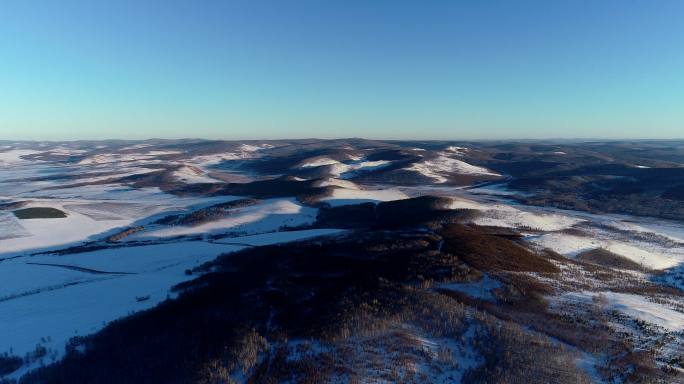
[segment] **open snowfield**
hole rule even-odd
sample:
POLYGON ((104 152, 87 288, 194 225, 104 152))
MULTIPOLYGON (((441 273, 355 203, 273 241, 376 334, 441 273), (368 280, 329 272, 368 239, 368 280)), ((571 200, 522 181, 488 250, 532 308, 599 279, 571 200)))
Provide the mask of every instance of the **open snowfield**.
POLYGON ((181 181, 187 183, 215 183, 219 182, 219 181, 207 176, 204 170, 197 167, 191 166, 183 166, 175 171, 173 175, 181 181))
POLYGON ((336 160, 324 157, 320 157, 322 158, 317 158, 306 161, 299 166, 302 168, 317 167, 326 165, 339 164, 340 164, 340 162, 336 160))
POLYGON ((18 297, 0 302, 0 313, 2 349, 12 348, 17 354, 29 353, 44 337, 52 340, 44 346, 52 348, 61 353, 64 343, 71 337, 90 333, 100 328, 103 324, 136 310, 147 308, 164 299, 172 285, 183 280, 183 270, 210 259, 223 252, 240 249, 236 246, 193 243, 189 244, 176 244, 164 246, 106 250, 72 255, 67 259, 55 256, 45 256, 38 258, 20 258, 0 263, 0 269, 20 273, 16 286, 3 288, 5 295, 18 295, 18 297), (82 272, 51 265, 32 265, 27 262, 78 266, 96 268, 102 271, 127 270, 135 274, 106 274, 82 272), (150 300, 138 303, 135 296, 150 295, 150 300))
POLYGON ((72 337, 92 333, 103 327, 108 322, 136 311, 152 307, 171 295, 169 288, 192 277, 185 274, 186 270, 211 260, 221 254, 235 251, 250 246, 272 244, 300 240, 320 236, 336 235, 344 231, 329 229, 268 233, 223 240, 219 242, 191 241, 107 249, 64 255, 52 254, 6 260, 0 263, 0 278, 3 282, 0 295, 0 352, 12 349, 15 354, 23 355, 32 351, 39 344, 48 349, 49 354, 45 361, 62 356, 65 343, 72 337))
POLYGON ((215 154, 195 156, 191 158, 188 162, 197 166, 203 168, 218 164, 224 161, 229 161, 254 158, 259 156, 259 151, 271 148, 274 146, 267 144, 263 144, 258 146, 243 144, 236 151, 230 152, 224 152, 215 154))
POLYGON ((74 187, 57 188, 48 190, 42 190, 29 193, 23 194, 24 198, 30 200, 40 199, 47 200, 55 200, 62 199, 67 200, 96 201, 110 201, 112 200, 137 202, 154 200, 159 197, 159 203, 164 203, 172 198, 172 197, 162 192, 156 187, 140 189, 133 188, 119 184, 109 184, 105 185, 86 185, 74 187))
MULTIPOLYGON (((39 344, 50 350, 46 363, 52 357, 59 358, 64 352, 64 345, 72 337, 92 333, 103 327, 108 322, 136 311, 152 307, 166 298, 169 294, 169 287, 188 278, 183 272, 187 268, 214 257, 219 253, 239 249, 234 246, 222 245, 212 249, 205 249, 195 252, 192 257, 185 257, 181 263, 176 259, 167 260, 167 264, 162 263, 158 254, 145 253, 165 268, 131 275, 98 275, 79 284, 69 285, 59 289, 46 290, 13 299, 0 302, 0 338, 4 350, 12 349, 15 354, 22 355, 31 351, 39 344), (139 302, 136 297, 148 297, 149 299, 139 302)), ((41 269, 58 268, 46 266, 33 266, 41 269)), ((193 243, 192 249, 198 248, 193 243)))
POLYGON ((332 206, 338 206, 371 202, 381 202, 405 199, 409 196, 398 190, 392 189, 364 190, 358 189, 351 189, 340 187, 333 190, 331 195, 320 200, 332 206))
POLYGON ((528 240, 532 243, 541 247, 550 249, 569 257, 573 257, 582 252, 600 248, 629 259, 649 269, 662 270, 674 267, 684 262, 684 244, 678 246, 664 245, 657 242, 649 242, 636 239, 631 236, 623 234, 619 235, 608 231, 596 230, 585 236, 562 233, 551 233, 529 236, 528 240))
POLYGON ((662 304, 652 302, 645 297, 640 295, 611 292, 602 292, 598 293, 586 292, 572 292, 561 296, 560 300, 570 302, 574 302, 587 305, 594 303, 605 311, 617 311, 630 318, 635 319, 673 331, 680 331, 684 329, 684 313, 672 309, 662 304))
POLYGON ((477 225, 507 227, 519 229, 529 229, 545 231, 556 231, 568 228, 584 220, 564 215, 553 213, 540 213, 519 209, 513 206, 501 203, 489 204, 482 203, 472 200, 461 198, 454 198, 451 207, 453 209, 474 209, 482 212, 482 216, 472 222, 477 225))
POLYGON ((87 274, 74 270, 64 268, 46 267, 40 267, 22 262, 18 262, 2 261, 0 269, 0 281, 2 281, 2 285, 0 285, 0 303, 22 295, 27 295, 45 290, 58 289, 68 285, 97 278, 99 276, 87 274))
POLYGON ((90 237, 120 226, 129 224, 131 220, 122 219, 110 220, 94 220, 90 217, 72 210, 64 209, 64 202, 32 202, 26 207, 48 207, 60 209, 67 214, 66 218, 35 219, 25 220, 15 220, 14 224, 19 225, 30 235, 3 240, 1 244, 0 257, 7 257, 21 251, 38 250, 54 246, 59 246, 86 240, 90 237))
POLYGON ((482 167, 475 166, 458 159, 451 158, 445 153, 436 158, 416 163, 405 169, 417 172, 432 179, 437 183, 444 183, 448 181, 448 174, 474 175, 481 176, 501 176, 499 174, 482 167))
POLYGON ((614 225, 617 229, 622 229, 649 234, 656 234, 660 236, 663 236, 673 241, 684 243, 684 225, 677 223, 665 221, 659 221, 657 222, 653 220, 643 219, 636 222, 629 220, 616 221, 614 225))
POLYGON ((358 185, 351 181, 333 178, 328 178, 320 181, 316 186, 322 187, 331 186, 335 186, 346 189, 355 190, 359 190, 360 188, 358 185))
POLYGON ((8 212, 0 212, 0 241, 16 238, 31 236, 31 233, 28 231, 20 224, 18 219, 12 213, 8 212))
POLYGON ((115 189, 109 192, 100 190, 96 197, 109 199, 101 200, 83 199, 80 194, 70 199, 62 195, 59 199, 31 199, 26 207, 43 207, 56 208, 66 213, 67 217, 61 218, 19 220, 8 213, 0 213, 0 233, 6 238, 0 241, 0 259, 11 257, 24 253, 35 252, 74 245, 87 241, 97 240, 109 234, 116 229, 126 227, 135 223, 143 223, 148 219, 161 212, 173 212, 192 207, 231 199, 225 198, 182 199, 164 194, 154 189, 143 190, 115 189))
POLYGON ((131 236, 131 240, 167 238, 189 235, 204 234, 213 234, 227 232, 236 232, 251 234, 276 231, 283 227, 294 227, 312 223, 316 219, 317 209, 303 206, 292 199, 273 199, 248 207, 235 210, 229 217, 194 226, 183 226, 165 227, 144 232, 131 236))
POLYGON ((0 165, 6 166, 13 165, 17 163, 28 162, 25 160, 21 157, 39 153, 42 151, 30 150, 15 149, 11 149, 0 152, 0 165))
POLYGON ((361 158, 350 158, 351 161, 345 163, 326 157, 318 157, 316 158, 308 159, 299 165, 299 168, 305 169, 310 168, 315 168, 325 166, 330 166, 330 171, 329 172, 330 176, 342 178, 342 179, 349 178, 360 172, 376 170, 386 167, 393 163, 385 160, 365 161, 361 158))

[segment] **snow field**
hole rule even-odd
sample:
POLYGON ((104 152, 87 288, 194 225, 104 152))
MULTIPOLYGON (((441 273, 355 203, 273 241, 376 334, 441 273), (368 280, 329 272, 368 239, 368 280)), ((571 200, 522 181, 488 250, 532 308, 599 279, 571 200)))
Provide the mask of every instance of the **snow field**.
POLYGON ((317 209, 303 206, 292 199, 272 199, 252 206, 236 209, 228 217, 195 226, 184 226, 162 227, 132 235, 129 240, 155 239, 197 234, 211 234, 225 232, 229 230, 247 233, 258 233, 275 231, 284 226, 293 227, 313 223, 316 217, 317 209))
POLYGON ((28 161, 21 158, 22 156, 26 156, 39 153, 42 153, 42 151, 31 150, 19 149, 11 149, 6 151, 0 152, 0 165, 5 166, 13 165, 17 163, 27 163, 28 161))
POLYGON ((251 245, 265 245, 339 234, 345 231, 332 229, 316 229, 310 230, 262 234, 222 240, 227 243, 193 241, 107 249, 58 256, 48 255, 20 258, 0 263, 0 276, 5 284, 0 289, 0 352, 12 350, 14 354, 21 356, 33 350, 37 344, 43 345, 57 358, 63 356, 65 343, 72 337, 87 335, 100 329, 108 322, 135 312, 152 307, 164 300, 170 295, 169 288, 192 277, 186 275, 185 271, 215 258, 221 254, 237 251, 251 245), (64 265, 115 272, 127 272, 130 274, 93 274, 56 266, 28 264, 28 262, 64 265), (139 301, 135 298, 147 296, 147 300, 139 301))
POLYGON ((370 161, 363 161, 359 158, 354 158, 352 163, 345 163, 326 157, 318 157, 307 160, 298 166, 301 168, 314 168, 324 166, 331 166, 330 175, 335 177, 344 178, 349 178, 359 171, 369 171, 379 169, 387 166, 391 164, 391 162, 386 160, 370 161))
POLYGON ((173 176, 177 179, 185 183, 219 183, 220 181, 214 179, 206 175, 205 171, 197 167, 191 166, 182 166, 177 170, 173 172, 173 176))
POLYGON ((538 236, 531 236, 527 239, 532 243, 543 248, 547 248, 569 257, 573 257, 580 253, 594 249, 601 248, 626 258, 653 270, 661 270, 673 267, 678 265, 684 261, 684 249, 680 248, 668 248, 650 244, 640 243, 630 244, 628 239, 620 240, 607 238, 603 238, 596 232, 593 237, 572 235, 561 233, 549 233, 538 236))
POLYGON ((408 196, 399 190, 391 189, 368 190, 339 188, 335 188, 330 196, 321 199, 321 201, 325 202, 334 207, 339 206, 364 203, 369 202, 382 202, 406 199, 408 196))
POLYGON ((410 171, 414 171, 432 179, 437 183, 445 183, 449 179, 444 175, 451 173, 466 175, 487 176, 502 176, 485 168, 472 165, 460 160, 449 157, 444 153, 436 158, 415 163, 405 169, 410 171))
POLYGON ((499 204, 484 204, 471 200, 459 198, 454 198, 451 205, 451 209, 473 209, 482 211, 483 216, 478 218, 473 221, 474 224, 486 226, 494 226, 516 228, 526 228, 545 231, 556 231, 569 228, 583 221, 582 219, 553 213, 535 213, 518 209, 509 205, 499 204))
POLYGON ((600 295, 601 299, 597 301, 597 305, 608 311, 617 311, 631 318, 636 319, 665 328, 672 331, 679 331, 684 329, 684 313, 679 312, 660 304, 649 301, 646 297, 633 294, 610 292, 603 292, 599 293, 591 292, 572 292, 562 295, 560 299, 565 301, 589 304, 593 302, 594 298, 600 295))

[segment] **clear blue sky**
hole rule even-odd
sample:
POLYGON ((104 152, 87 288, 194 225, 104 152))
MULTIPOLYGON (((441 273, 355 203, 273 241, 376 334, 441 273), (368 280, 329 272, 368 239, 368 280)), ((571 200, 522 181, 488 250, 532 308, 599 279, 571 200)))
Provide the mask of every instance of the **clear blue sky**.
POLYGON ((227 138, 349 137, 434 139, 595 137, 684 138, 684 0, 464 1, 304 1, 44 0, 3 0, 0 12, 0 139, 44 139, 186 137, 227 138))

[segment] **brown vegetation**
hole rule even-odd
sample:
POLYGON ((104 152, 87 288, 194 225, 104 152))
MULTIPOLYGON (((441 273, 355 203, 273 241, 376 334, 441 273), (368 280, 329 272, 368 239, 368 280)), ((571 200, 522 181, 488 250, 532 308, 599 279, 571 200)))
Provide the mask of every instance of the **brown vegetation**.
POLYGON ((602 248, 597 248, 579 253, 576 257, 577 260, 612 268, 632 270, 643 271, 649 270, 640 264, 620 255, 611 252, 602 248))
POLYGON ((529 272, 558 273, 560 269, 541 256, 514 242, 502 237, 485 234, 471 227, 456 224, 452 224, 445 227, 440 233, 444 237, 446 251, 456 254, 464 261, 475 268, 485 271, 506 271, 529 272))

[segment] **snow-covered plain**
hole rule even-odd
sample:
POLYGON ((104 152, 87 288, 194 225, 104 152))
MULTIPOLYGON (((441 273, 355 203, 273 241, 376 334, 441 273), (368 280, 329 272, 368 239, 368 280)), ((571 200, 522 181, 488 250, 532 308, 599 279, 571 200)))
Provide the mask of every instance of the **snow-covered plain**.
POLYGON ((5 166, 28 161, 23 159, 22 160, 22 156, 26 156, 42 152, 40 151, 21 149, 11 149, 1 152, 0 153, 0 164, 5 166))
MULTIPOLYGON (((87 254, 81 255, 98 261, 100 267, 115 268, 123 261, 139 261, 140 267, 128 266, 138 271, 134 274, 92 275, 82 272, 82 280, 77 284, 65 285, 60 288, 41 290, 0 302, 0 341, 0 348, 7 350, 12 349, 15 354, 23 355, 33 350, 38 343, 42 345, 58 358, 64 353, 64 345, 71 337, 86 335, 98 330, 110 321, 136 311, 156 305, 167 297, 171 286, 188 278, 183 271, 224 252, 238 250, 236 245, 174 244, 173 249, 163 248, 120 250, 109 255, 87 254), (149 300, 139 302, 136 298, 149 296, 149 300)), ((32 265, 36 269, 40 268, 50 274, 49 269, 63 269, 59 267, 32 265)), ((54 256, 53 262, 64 262, 54 256)), ((77 277, 72 277, 64 283, 71 282, 77 277)), ((12 262, 19 263, 19 259, 12 262)))
POLYGON ((30 198, 26 207, 46 207, 58 209, 66 213, 67 217, 60 218, 20 220, 9 213, 0 211, 0 234, 10 234, 0 241, 0 260, 18 255, 64 247, 98 239, 120 228, 143 223, 148 219, 163 212, 172 212, 198 206, 234 199, 229 197, 215 198, 177 198, 163 193, 156 188, 137 189, 125 188, 104 188, 96 186, 67 189, 72 193, 85 189, 95 194, 84 197, 79 192, 74 196, 58 194, 55 199, 30 198))
POLYGON ((47 254, 29 257, 19 257, 0 263, 0 276, 3 282, 0 292, 0 349, 22 355, 30 352, 39 344, 47 348, 52 356, 59 358, 64 352, 64 345, 71 337, 88 334, 98 330, 108 322, 133 312, 152 307, 170 296, 169 287, 192 277, 185 274, 186 270, 195 267, 224 253, 231 252, 253 245, 262 245, 300 240, 313 237, 334 235, 342 231, 336 230, 305 230, 262 234, 229 239, 224 239, 220 242, 189 241, 105 249, 64 255, 47 254), (145 297, 145 301, 138 301, 138 297, 145 297))
POLYGON ((26 206, 30 208, 41 207, 56 208, 66 213, 68 217, 62 218, 38 219, 23 220, 13 219, 13 225, 19 226, 26 232, 25 236, 2 240, 0 244, 0 258, 8 257, 24 251, 34 251, 56 246, 61 246, 87 240, 90 237, 124 225, 130 224, 133 220, 129 218, 118 218, 106 220, 95 220, 91 217, 70 209, 65 209, 65 201, 35 201, 26 206))

